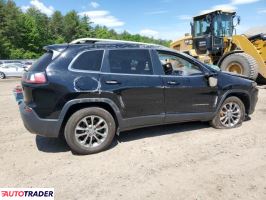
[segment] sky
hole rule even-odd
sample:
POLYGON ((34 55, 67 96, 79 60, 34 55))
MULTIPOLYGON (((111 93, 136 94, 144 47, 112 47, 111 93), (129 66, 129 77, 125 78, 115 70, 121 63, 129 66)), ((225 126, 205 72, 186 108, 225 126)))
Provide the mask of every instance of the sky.
POLYGON ((81 15, 87 15, 96 24, 104 25, 114 29, 118 32, 121 32, 125 30, 133 34, 139 34, 156 38, 175 40, 185 34, 190 32, 190 24, 192 17, 209 10, 218 9, 224 9, 235 10, 240 17, 241 15, 241 22, 237 29, 237 33, 239 34, 256 31, 266 30, 266 0, 188 0, 136 0, 132 1, 120 0, 15 0, 16 4, 25 12, 31 6, 36 8, 50 16, 55 10, 59 10, 64 14, 71 10, 76 10, 81 15))

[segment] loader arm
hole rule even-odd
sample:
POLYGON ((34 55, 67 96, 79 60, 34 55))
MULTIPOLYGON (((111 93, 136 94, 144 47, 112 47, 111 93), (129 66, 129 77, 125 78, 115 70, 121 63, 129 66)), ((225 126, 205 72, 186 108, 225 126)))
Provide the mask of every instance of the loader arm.
MULTIPOLYGON (((232 37, 232 44, 234 44, 237 48, 242 50, 246 53, 253 57, 256 60, 259 67, 259 72, 265 79, 266 77, 266 66, 265 61, 264 61, 262 56, 260 50, 257 49, 253 44, 246 36, 242 35, 236 35, 232 37)), ((264 48, 266 48, 265 46, 264 48)))

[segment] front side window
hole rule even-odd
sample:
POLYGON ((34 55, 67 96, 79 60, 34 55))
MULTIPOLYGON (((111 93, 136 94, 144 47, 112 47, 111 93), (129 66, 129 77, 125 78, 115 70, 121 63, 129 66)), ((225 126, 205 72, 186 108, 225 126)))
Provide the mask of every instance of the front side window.
POLYGON ((109 56, 110 72, 113 73, 138 74, 153 74, 152 66, 151 61, 150 55, 148 50, 144 50, 138 49, 136 50, 110 50, 109 52, 109 56))
POLYGON ((159 52, 158 52, 161 63, 165 73, 165 75, 169 75, 186 76, 198 75, 202 74, 202 72, 200 68, 196 65, 185 59, 173 53, 159 52))
POLYGON ((80 54, 76 59, 71 66, 72 69, 83 70, 95 71, 99 71, 100 70, 103 56, 103 50, 96 50, 92 51, 86 51, 80 54))

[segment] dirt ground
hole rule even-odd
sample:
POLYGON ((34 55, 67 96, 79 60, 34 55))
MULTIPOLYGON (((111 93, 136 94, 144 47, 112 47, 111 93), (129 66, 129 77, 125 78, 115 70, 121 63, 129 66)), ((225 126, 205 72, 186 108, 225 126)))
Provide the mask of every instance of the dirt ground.
POLYGON ((251 116, 251 120, 247 121, 239 128, 228 130, 215 130, 205 123, 188 123, 154 127, 125 132, 120 135, 109 150, 95 155, 81 156, 73 155, 65 143, 57 139, 45 138, 31 134, 25 129, 22 123, 15 100, 11 90, 19 83, 18 79, 0 80, 0 187, 53 187, 55 191, 55 199, 107 200, 120 199, 135 200, 139 199, 208 200, 228 200, 232 199, 251 200, 266 200, 266 89, 259 89, 259 101, 255 113, 251 116))

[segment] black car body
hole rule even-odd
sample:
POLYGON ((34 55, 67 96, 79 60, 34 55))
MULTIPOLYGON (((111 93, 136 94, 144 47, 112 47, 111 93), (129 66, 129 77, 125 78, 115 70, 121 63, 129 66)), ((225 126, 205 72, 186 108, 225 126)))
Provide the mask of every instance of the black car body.
MULTIPOLYGON (((22 81, 24 100, 20 105, 20 111, 25 126, 30 132, 49 137, 57 137, 66 132, 66 125, 73 114, 81 109, 94 107, 103 109, 111 114, 115 122, 115 130, 117 132, 148 126, 189 121, 212 121, 219 113, 224 101, 230 97, 237 97, 243 103, 245 116, 253 113, 257 100, 257 92, 256 83, 243 77, 214 70, 206 65, 191 57, 163 47, 154 45, 117 42, 89 42, 91 43, 77 44, 53 45, 45 47, 47 52, 36 62, 25 75, 22 81), (173 68, 172 64, 179 66, 180 59, 182 61, 180 70, 171 69, 169 74, 167 67, 173 68), (210 79, 218 80, 217 84, 211 85, 210 79), (169 59, 173 63, 167 66, 169 59)), ((102 148, 94 151, 84 152, 74 149, 80 153, 93 153, 102 150, 102 148)))

